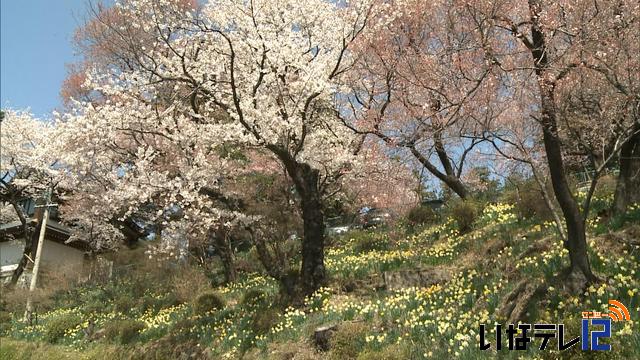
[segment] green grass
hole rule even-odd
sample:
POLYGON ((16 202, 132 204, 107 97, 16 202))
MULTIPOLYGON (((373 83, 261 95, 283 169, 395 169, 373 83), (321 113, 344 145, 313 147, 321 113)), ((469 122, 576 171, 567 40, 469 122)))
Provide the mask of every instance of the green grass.
POLYGON ((37 359, 58 360, 95 360, 108 359, 113 360, 128 359, 129 349, 121 347, 99 344, 91 347, 83 351, 79 351, 62 345, 55 345, 34 341, 17 340, 4 337, 0 339, 0 360, 33 360, 37 359))
MULTIPOLYGON (((495 312, 505 297, 521 279, 552 279, 568 264, 568 258, 552 225, 518 220, 508 205, 488 206, 471 232, 460 235, 451 219, 402 237, 390 231, 354 232, 338 238, 327 252, 326 262, 331 282, 306 300, 305 306, 297 309, 279 307, 278 285, 274 280, 257 273, 245 274, 236 283, 213 289, 225 307, 208 311, 194 311, 193 302, 177 303, 169 287, 153 278, 120 279, 104 285, 80 287, 58 297, 56 308, 40 316, 41 323, 34 327, 28 327, 15 320, 3 339, 2 358, 69 358, 63 356, 103 356, 111 351, 115 360, 129 348, 104 339, 96 343, 85 340, 81 327, 68 331, 60 342, 64 346, 42 345, 47 324, 62 314, 72 313, 80 317, 84 324, 91 320, 99 329, 114 321, 133 320, 146 324, 135 340, 135 346, 155 351, 154 356, 174 357, 180 352, 206 348, 212 358, 251 356, 255 358, 291 351, 308 356, 338 358, 347 353, 359 358, 451 358, 472 359, 493 358, 495 353, 478 351, 476 338, 480 323, 492 324, 499 320, 495 312), (433 267, 447 269, 453 277, 449 282, 430 287, 388 291, 375 288, 374 281, 385 271, 433 267), (352 349, 347 341, 340 342, 340 349, 316 356, 309 341, 316 327, 327 324, 351 325, 357 332, 352 349), (343 291, 343 285, 350 281, 357 282, 358 289, 348 292, 343 291), (249 299, 258 297, 259 301, 243 301, 246 294, 249 299)), ((589 253, 594 270, 608 282, 589 287, 583 294, 568 294, 554 287, 530 310, 528 318, 533 322, 576 324, 585 310, 606 310, 608 299, 617 299, 629 307, 633 322, 614 324, 611 358, 640 358, 640 279, 639 255, 637 250, 624 249, 592 234, 589 253)), ((578 351, 562 354, 553 351, 539 352, 535 341, 530 350, 523 353, 502 351, 500 356, 506 358, 556 358, 561 356, 590 357, 595 355, 578 351)), ((569 335, 578 336, 580 331, 574 327, 569 335)))

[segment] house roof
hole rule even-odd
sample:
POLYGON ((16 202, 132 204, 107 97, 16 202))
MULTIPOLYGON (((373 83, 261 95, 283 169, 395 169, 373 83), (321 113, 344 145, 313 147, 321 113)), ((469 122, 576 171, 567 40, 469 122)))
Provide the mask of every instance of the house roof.
POLYGON ((3 278, 10 277, 18 266, 18 264, 10 264, 6 265, 0 266, 0 278, 3 278))
MULTIPOLYGON (((21 224, 21 222, 17 221, 15 222, 13 222, 4 224, 0 224, 0 232, 11 231, 14 227, 22 225, 21 224)), ((1 239, 0 241, 2 241, 1 239)))
MULTIPOLYGON (((73 230, 56 221, 52 220, 48 220, 45 235, 46 240, 52 241, 84 251, 89 251, 90 247, 88 243, 81 241, 76 241, 68 242, 73 230)), ((14 222, 0 225, 0 234, 4 235, 5 234, 17 236, 21 236, 24 230, 21 222, 14 222)), ((0 242, 8 241, 10 237, 4 236, 0 237, 0 242)))

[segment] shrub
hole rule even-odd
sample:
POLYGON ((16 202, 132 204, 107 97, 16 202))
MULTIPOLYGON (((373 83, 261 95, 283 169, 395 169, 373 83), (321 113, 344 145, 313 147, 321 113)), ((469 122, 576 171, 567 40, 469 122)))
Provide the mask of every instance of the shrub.
POLYGON ((12 315, 9 313, 4 311, 0 311, 0 336, 4 335, 10 331, 12 327, 12 315))
MULTIPOLYGON (((128 313, 130 310, 136 306, 137 302, 132 296, 128 295, 124 295, 114 299, 113 306, 116 311, 124 313, 128 313)), ((103 309, 104 305, 102 305, 103 309)))
POLYGON ((260 335, 268 333, 271 328, 278 322, 280 315, 276 309, 270 308, 262 310, 256 312, 252 320, 251 327, 255 334, 260 335))
POLYGON ((173 292, 179 302, 184 303, 188 302, 192 298, 194 294, 198 294, 206 291, 211 287, 211 282, 202 269, 192 266, 185 266, 178 270, 172 279, 173 292))
MULTIPOLYGON (((102 303, 96 302, 98 301, 90 300, 92 301, 87 301, 83 302, 82 307, 83 314, 84 313, 98 313, 102 312, 106 310, 105 307, 107 306, 104 302, 102 303)), ((69 300, 65 299, 67 301, 63 301, 66 303, 70 302, 69 300)), ((69 306, 73 306, 70 304, 66 305, 69 306)))
POLYGON ((209 320, 205 318, 181 318, 176 321, 171 328, 167 336, 169 338, 177 342, 192 340, 195 336, 197 339, 198 326, 205 326, 209 320))
POLYGON ((406 218, 408 225, 412 227, 427 224, 433 223, 437 221, 439 217, 438 213, 431 208, 426 206, 415 206, 407 213, 406 218))
POLYGON ((200 346, 198 340, 192 340, 178 339, 170 336, 166 336, 159 339, 146 343, 143 345, 130 350, 131 352, 128 359, 145 360, 168 359, 212 359, 209 352, 206 347, 200 346))
POLYGON ((615 191, 617 186, 617 179, 611 175, 605 175, 599 179, 592 198, 591 207, 591 212, 599 216, 608 217, 613 204, 615 191))
POLYGON ((64 337, 67 331, 75 328, 81 324, 82 320, 79 315, 73 314, 63 314, 65 315, 60 315, 48 321, 45 326, 44 338, 47 342, 51 343, 55 343, 64 337))
POLYGON ((480 212, 478 210, 478 206, 475 202, 471 200, 467 200, 463 201, 459 200, 460 201, 454 201, 450 208, 450 213, 451 217, 455 220, 458 226, 458 230, 462 233, 465 233, 473 229, 473 226, 480 212))
POLYGON ((117 320, 107 323, 105 327, 105 338, 112 342, 116 342, 122 344, 127 344, 135 341, 140 333, 145 327, 144 323, 134 320, 126 319, 128 320, 117 320))
POLYGON ((237 271, 243 273, 259 273, 264 271, 264 268, 261 262, 256 249, 254 247, 249 250, 244 252, 240 252, 236 254, 235 262, 235 266, 237 271))
POLYGON ((407 359, 411 358, 410 353, 407 348, 400 345, 390 345, 379 351, 366 350, 358 355, 357 360, 400 360, 407 359))
POLYGON ((223 298, 217 293, 213 292, 206 292, 201 294, 197 297, 195 301, 194 308, 195 312, 199 314, 204 314, 211 311, 223 309, 225 305, 223 298))
POLYGON ((515 210, 518 216, 522 218, 529 219, 534 217, 541 221, 548 221, 553 219, 553 216, 540 190, 537 186, 537 184, 531 183, 529 187, 522 188, 519 192, 519 196, 514 192, 512 196, 512 202, 515 206, 515 210))
POLYGON ((249 306, 262 305, 266 302, 267 297, 264 291, 257 289, 251 289, 244 293, 241 303, 245 307, 249 306))
POLYGON ((242 357, 242 359, 249 360, 265 360, 263 359, 276 360, 288 359, 297 360, 314 360, 323 359, 322 355, 319 355, 310 343, 306 341, 286 341, 282 342, 269 342, 266 349, 258 348, 249 349, 242 357))
POLYGON ((362 322, 346 322, 339 325, 336 331, 332 335, 330 339, 330 348, 329 359, 353 359, 357 358, 359 353, 365 347, 365 335, 369 327, 370 326, 362 322))
POLYGON ((53 294, 56 292, 51 287, 47 288, 37 288, 32 292, 25 288, 17 287, 13 289, 2 289, 2 309, 8 312, 17 313, 24 312, 24 305, 30 295, 35 309, 37 309, 40 314, 54 308, 53 294))
MULTIPOLYGON (((176 295, 172 293, 160 294, 148 293, 138 299, 136 304, 137 310, 142 313, 149 311, 153 312, 157 312, 163 309, 178 305, 181 302, 177 300, 176 295)), ((126 313, 126 310, 121 312, 126 313)))
POLYGON ((354 251, 358 253, 367 252, 375 250, 387 250, 389 247, 389 240, 384 233, 368 231, 355 231, 349 234, 350 240, 352 242, 354 251))
POLYGON ((617 184, 617 177, 610 175, 606 175, 598 179, 597 185, 594 194, 594 198, 604 198, 613 196, 616 190, 617 184))
MULTIPOLYGON (((504 189, 501 201, 505 203, 513 204, 515 208, 515 212, 518 218, 528 219, 535 218, 543 222, 552 220, 553 216, 542 194, 542 192, 537 182, 531 179, 516 180, 510 187, 504 189)), ((553 200, 553 190, 548 183, 546 190, 553 200)))
POLYGON ((282 304, 286 304, 291 302, 296 295, 296 291, 298 287, 300 275, 298 270, 294 268, 290 268, 286 270, 286 271, 284 276, 280 278, 279 283, 279 291, 278 302, 282 304))

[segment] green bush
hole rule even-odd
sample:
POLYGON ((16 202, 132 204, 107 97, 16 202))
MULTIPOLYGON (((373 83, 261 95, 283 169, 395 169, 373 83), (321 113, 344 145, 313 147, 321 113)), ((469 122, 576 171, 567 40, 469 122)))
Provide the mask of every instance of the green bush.
POLYGON ((131 359, 130 354, 130 350, 119 346, 100 344, 95 344, 81 352, 66 346, 58 345, 51 345, 44 343, 33 341, 18 340, 9 338, 2 338, 0 341, 0 360, 30 360, 35 359, 58 360, 68 360, 73 359, 96 360, 108 359, 111 360, 120 360, 131 359))
POLYGON ((149 310, 156 312, 162 309, 171 307, 179 304, 180 302, 177 297, 174 293, 168 293, 157 297, 150 294, 144 296, 139 299, 137 306, 141 312, 145 312, 149 310))
POLYGON ((167 336, 169 338, 178 342, 192 340, 195 334, 197 339, 198 328, 201 326, 206 326, 210 320, 201 318, 181 318, 176 321, 171 328, 167 336))
POLYGON ((543 197, 542 192, 538 189, 526 189, 520 193, 520 197, 515 201, 515 210, 518 215, 523 218, 532 218, 534 217, 541 221, 548 221, 553 219, 553 215, 546 202, 543 197))
POLYGON ((458 229, 461 233, 466 233, 473 229, 474 224, 480 213, 478 210, 478 204, 471 200, 459 200, 453 202, 450 207, 449 211, 451 216, 457 223, 458 229))
MULTIPOLYGON (((534 218, 542 222, 553 220, 553 215, 544 198, 539 184, 532 178, 526 179, 513 179, 510 184, 503 189, 500 201, 504 203, 513 204, 516 215, 521 219, 529 219, 534 218)), ((546 184, 546 190, 553 202, 553 190, 550 184, 546 184)))
POLYGON ((244 307, 260 305, 266 303, 267 297, 264 291, 257 289, 251 289, 244 293, 241 303, 244 307))
POLYGON ((117 298, 114 300, 113 305, 114 309, 118 312, 124 313, 128 313, 130 310, 136 306, 137 302, 132 296, 125 295, 117 298))
POLYGON ((199 295, 195 300, 194 309, 197 314, 204 314, 211 311, 223 309, 225 305, 223 298, 218 294, 214 292, 206 292, 199 295))
MULTIPOLYGON (((108 306, 105 301, 100 301, 93 299, 88 300, 90 301, 83 302, 82 309, 83 313, 100 313, 108 310, 107 308, 108 306)), ((73 306, 74 304, 70 301, 67 302, 69 303, 65 306, 73 306)), ((115 304, 112 306, 115 307, 115 304)))
POLYGON ((0 311, 0 336, 4 335, 10 331, 12 327, 12 315, 9 313, 4 311, 0 311))
POLYGON ((406 216, 407 224, 412 227, 422 225, 435 223, 439 218, 438 213, 431 208, 426 206, 416 206, 411 209, 406 216))
POLYGON ((130 350, 130 353, 127 359, 145 360, 170 359, 213 359, 206 347, 200 345, 199 341, 194 339, 180 339, 170 336, 166 336, 149 342, 130 350))
POLYGON ((268 333, 271 328, 277 323, 280 317, 279 313, 276 309, 271 308, 262 310, 256 312, 252 320, 251 327, 255 334, 260 335, 268 333))
POLYGON ((145 327, 144 323, 134 320, 127 319, 125 320, 118 320, 112 321, 106 324, 105 329, 105 338, 110 341, 122 344, 127 344, 135 341, 140 333, 145 327))
POLYGON ((617 177, 610 175, 605 175, 598 179, 597 185, 594 194, 594 198, 601 198, 612 197, 615 193, 617 185, 617 177))
POLYGON ((397 344, 387 346, 379 351, 374 351, 370 349, 366 350, 362 352, 358 355, 357 360, 400 360, 407 359, 411 358, 410 353, 407 348, 397 344))
POLYGON ((617 186, 617 178, 607 174, 599 179, 591 201, 591 208, 590 212, 595 215, 607 218, 610 216, 613 204, 615 191, 617 186))
POLYGON ((356 359, 365 346, 365 336, 370 325, 360 322, 346 322, 339 325, 336 331, 330 337, 330 348, 329 359, 356 359))
POLYGON ((64 337, 67 331, 75 328, 82 323, 82 319, 78 315, 74 314, 63 314, 65 315, 60 315, 48 321, 45 326, 44 340, 50 343, 55 343, 64 337))
POLYGON ((241 273, 257 273, 265 271, 259 257, 259 256, 255 247, 252 247, 251 249, 245 252, 239 252, 236 254, 235 265, 237 271, 241 273))
POLYGON ((519 218, 528 219, 535 218, 541 221, 548 221, 553 219, 553 216, 547 204, 537 183, 531 180, 518 184, 518 189, 512 188, 514 189, 505 190, 502 199, 503 202, 514 204, 515 212, 519 218))
POLYGON ((292 268, 286 269, 286 271, 284 276, 280 279, 279 284, 279 292, 277 302, 283 304, 290 303, 297 293, 297 289, 299 284, 300 275, 298 269, 292 268))
POLYGON ((354 231, 349 234, 350 242, 351 240, 353 248, 356 253, 360 253, 367 252, 375 250, 385 250, 389 249, 389 240, 386 234, 378 232, 370 231, 354 231))

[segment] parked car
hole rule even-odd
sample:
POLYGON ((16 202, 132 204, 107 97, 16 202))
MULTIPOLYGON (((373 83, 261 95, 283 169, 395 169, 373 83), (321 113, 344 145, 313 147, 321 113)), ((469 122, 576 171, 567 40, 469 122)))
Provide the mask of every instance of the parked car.
POLYGON ((325 235, 328 237, 332 237, 341 235, 347 232, 352 229, 353 225, 353 220, 345 217, 335 217, 327 219, 325 226, 325 235))
POLYGON ((360 212, 357 222, 359 227, 366 229, 373 227, 385 226, 389 224, 394 218, 393 213, 389 209, 381 208, 363 208, 360 212))

